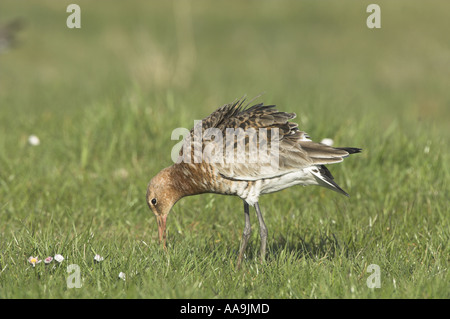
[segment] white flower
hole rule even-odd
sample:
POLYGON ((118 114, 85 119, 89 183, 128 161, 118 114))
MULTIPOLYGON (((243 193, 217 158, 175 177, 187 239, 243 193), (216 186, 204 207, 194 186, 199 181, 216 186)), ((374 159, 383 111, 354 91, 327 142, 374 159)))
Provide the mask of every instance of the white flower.
POLYGON ((32 264, 33 267, 36 267, 34 266, 42 261, 37 259, 39 258, 37 257, 30 256, 28 260, 28 262, 32 264))
POLYGON ((332 139, 328 138, 324 138, 320 143, 324 144, 328 146, 332 146, 334 142, 332 139))
POLYGON ((46 258, 45 257, 44 263, 47 264, 51 263, 53 259, 54 258, 50 256, 46 258))
POLYGON ((125 273, 121 272, 119 274, 119 278, 125 281, 126 280, 126 276, 125 273))
POLYGON ((64 259, 64 257, 62 255, 58 254, 57 253, 54 257, 55 260, 59 263, 61 263, 64 259))
POLYGON ((104 260, 105 259, 101 256, 97 254, 94 256, 94 260, 98 262, 100 262, 104 260))
POLYGON ((40 145, 40 139, 35 135, 30 135, 28 138, 28 143, 33 146, 37 146, 40 145))

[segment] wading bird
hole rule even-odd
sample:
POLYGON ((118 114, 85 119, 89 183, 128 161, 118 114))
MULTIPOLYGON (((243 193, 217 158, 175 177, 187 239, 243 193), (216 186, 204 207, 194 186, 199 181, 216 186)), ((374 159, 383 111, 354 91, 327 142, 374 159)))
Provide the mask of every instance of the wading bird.
POLYGON ((298 124, 288 121, 296 117, 295 113, 280 112, 272 105, 257 104, 252 106, 244 105, 245 99, 243 98, 219 108, 203 120, 198 122, 185 138, 176 163, 162 170, 149 182, 146 197, 148 205, 156 217, 160 241, 166 248, 166 222, 168 214, 175 203, 183 197, 205 193, 213 193, 238 196, 243 200, 245 223, 237 263, 239 269, 251 232, 249 206, 255 207, 260 229, 261 244, 260 248, 261 260, 265 260, 267 236, 267 229, 258 202, 260 195, 276 192, 295 185, 316 185, 323 186, 348 196, 346 192, 334 182, 333 176, 324 164, 339 163, 350 154, 361 152, 360 148, 346 147, 336 148, 312 141, 306 133, 299 130, 298 124))

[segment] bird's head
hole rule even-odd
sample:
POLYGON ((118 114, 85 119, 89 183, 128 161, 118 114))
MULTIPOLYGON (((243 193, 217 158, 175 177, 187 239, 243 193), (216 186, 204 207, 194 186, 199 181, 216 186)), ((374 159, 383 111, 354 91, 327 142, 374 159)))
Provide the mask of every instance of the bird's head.
POLYGON ((149 182, 147 190, 147 204, 156 217, 158 226, 159 238, 160 242, 163 242, 165 248, 166 238, 166 223, 167 217, 172 207, 181 197, 178 190, 175 186, 170 173, 170 167, 165 169, 160 172, 149 182))

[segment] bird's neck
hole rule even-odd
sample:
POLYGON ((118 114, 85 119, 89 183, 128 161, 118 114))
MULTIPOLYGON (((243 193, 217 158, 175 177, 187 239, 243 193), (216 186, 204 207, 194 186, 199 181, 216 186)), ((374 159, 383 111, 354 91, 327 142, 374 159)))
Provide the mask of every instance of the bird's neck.
POLYGON ((197 169, 202 170, 194 165, 182 163, 177 163, 167 168, 168 172, 170 176, 171 185, 174 191, 178 193, 179 199, 183 197, 188 196, 200 194, 208 192, 205 183, 199 182, 200 175, 197 169))

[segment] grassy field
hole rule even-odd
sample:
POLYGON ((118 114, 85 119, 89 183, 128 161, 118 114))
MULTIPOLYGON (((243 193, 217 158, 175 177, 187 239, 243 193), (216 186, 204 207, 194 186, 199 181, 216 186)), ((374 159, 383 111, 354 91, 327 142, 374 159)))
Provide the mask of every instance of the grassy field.
POLYGON ((76 2, 81 8, 81 29, 66 28, 68 1, 29 1, 1 0, 0 25, 20 16, 24 28, 18 32, 16 46, 0 55, 0 298, 449 298, 450 96, 450 45, 448 38, 450 4, 443 1, 380 1, 382 29, 370 30, 366 25, 368 3, 359 1, 190 1, 76 2), (242 269, 234 269, 245 218, 240 198, 208 194, 184 199, 177 203, 168 219, 168 249, 166 253, 158 243, 156 222, 145 201, 146 186, 151 177, 171 163, 172 130, 178 127, 189 127, 218 107, 246 94, 251 97, 266 92, 258 101, 277 105, 280 110, 297 113, 297 122, 313 139, 332 138, 337 146, 361 147, 365 151, 329 168, 337 181, 350 195, 350 199, 320 187, 297 187, 262 197, 260 203, 269 232, 267 261, 263 264, 258 262, 259 238, 256 216, 252 208, 253 233, 242 269), (82 288, 68 288, 68 265, 79 265, 82 288), (369 264, 379 265, 381 288, 367 288, 369 264), (59 253, 65 261, 31 266, 27 258, 35 256, 42 260, 59 253), (33 147, 27 139, 34 133, 41 143, 33 147), (105 258, 100 262, 93 261, 96 253, 105 258))

